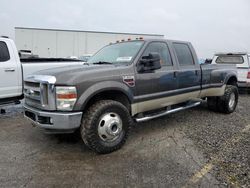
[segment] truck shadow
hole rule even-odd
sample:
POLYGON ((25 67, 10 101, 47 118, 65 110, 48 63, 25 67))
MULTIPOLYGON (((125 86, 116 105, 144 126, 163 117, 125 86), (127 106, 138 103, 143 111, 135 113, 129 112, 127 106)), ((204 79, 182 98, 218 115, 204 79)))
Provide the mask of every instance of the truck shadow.
MULTIPOLYGON (((175 113, 164 116, 159 118, 153 119, 149 121, 138 123, 135 122, 131 129, 130 134, 128 139, 128 143, 133 142, 137 137, 141 137, 141 138, 149 136, 154 134, 154 132, 165 131, 167 131, 171 129, 182 129, 186 124, 190 123, 190 122, 192 118, 200 115, 204 117, 216 115, 228 116, 226 114, 210 111, 207 107, 207 103, 203 102, 201 105, 196 107, 175 113)), ((82 140, 79 132, 75 132, 74 134, 51 135, 49 135, 50 139, 54 138, 55 139, 56 139, 57 144, 72 145, 78 145, 75 147, 81 147, 83 152, 83 150, 90 151, 87 147, 82 140)), ((246 95, 240 95, 243 97, 249 97, 246 95)), ((236 109, 237 112, 240 109, 236 109)))
MULTIPOLYGON (((154 134, 155 133, 163 131, 168 131, 168 129, 176 129, 181 128, 180 122, 181 123, 188 121, 189 121, 190 116, 193 116, 193 114, 200 113, 215 113, 210 111, 207 108, 206 103, 204 103, 197 107, 183 111, 182 111, 172 114, 151 120, 146 122, 138 123, 134 123, 131 129, 128 140, 126 145, 138 139, 138 137, 143 138, 154 134)), ((52 141, 53 139, 57 145, 61 145, 75 147, 77 151, 80 147, 81 148, 81 152, 89 152, 91 151, 84 143, 81 138, 81 136, 79 130, 74 133, 70 134, 48 135, 46 135, 47 138, 52 141)), ((56 147, 59 149, 61 148, 56 147)))
POLYGON ((240 89, 239 92, 240 95, 250 95, 250 90, 246 90, 240 89))

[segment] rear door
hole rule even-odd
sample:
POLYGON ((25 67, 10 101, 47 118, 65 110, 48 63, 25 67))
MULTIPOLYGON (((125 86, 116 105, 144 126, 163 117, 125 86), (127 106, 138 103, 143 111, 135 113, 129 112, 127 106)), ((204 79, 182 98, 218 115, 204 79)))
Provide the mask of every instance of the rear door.
POLYGON ((177 42, 173 42, 172 44, 178 64, 179 68, 177 72, 176 73, 178 81, 178 94, 182 96, 182 94, 185 94, 185 98, 189 99, 196 98, 199 96, 201 87, 201 70, 194 50, 191 44, 187 43, 177 42))
POLYGON ((19 76, 17 68, 17 63, 13 53, 11 44, 6 42, 5 40, 1 40, 0 43, 0 99, 5 98, 13 97, 21 95, 20 93, 20 89, 18 77, 19 76))

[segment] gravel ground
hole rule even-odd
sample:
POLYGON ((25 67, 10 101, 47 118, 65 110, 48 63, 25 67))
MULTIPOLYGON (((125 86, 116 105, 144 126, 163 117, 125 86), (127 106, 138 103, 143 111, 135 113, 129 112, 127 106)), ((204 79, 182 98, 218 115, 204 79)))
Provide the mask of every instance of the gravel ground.
POLYGON ((0 115, 0 187, 116 187, 250 187, 250 146, 250 117, 247 111, 250 105, 250 96, 242 95, 236 112, 230 115, 220 114, 208 111, 204 103, 202 106, 136 125, 133 129, 127 143, 121 150, 107 155, 97 155, 88 149, 77 135, 64 135, 56 136, 43 134, 38 128, 34 127, 22 117, 22 107, 9 107, 6 114, 0 115))
POLYGON ((184 115, 180 121, 183 123, 182 129, 188 137, 193 140, 195 144, 203 154, 204 157, 208 160, 207 163, 213 164, 213 173, 221 184, 228 186, 239 187, 250 187, 250 117, 248 111, 250 104, 250 97, 246 95, 241 95, 239 103, 235 113, 229 115, 217 114, 209 111, 205 107, 205 105, 192 110, 192 117, 184 115))

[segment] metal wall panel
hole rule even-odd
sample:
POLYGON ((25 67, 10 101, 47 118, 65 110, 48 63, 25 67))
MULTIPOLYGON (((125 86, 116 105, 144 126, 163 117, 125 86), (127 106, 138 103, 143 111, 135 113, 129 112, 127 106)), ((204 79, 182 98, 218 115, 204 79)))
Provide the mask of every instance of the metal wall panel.
POLYGON ((55 30, 49 29, 24 28, 15 28, 15 38, 18 50, 30 50, 41 57, 61 57, 76 56, 78 57, 85 54, 93 54, 103 47, 111 42, 113 43, 119 40, 125 39, 126 40, 129 38, 133 39, 143 36, 141 37, 148 38, 146 37, 155 38, 163 38, 163 35, 146 35, 142 34, 138 35, 137 34, 115 33, 103 32, 81 31, 55 30))
POLYGON ((63 32, 57 32, 57 57, 63 57, 74 56, 78 56, 78 52, 75 45, 76 39, 76 33, 70 32, 65 32, 61 31, 63 32))
POLYGON ((53 31, 33 31, 32 39, 33 43, 32 49, 31 49, 34 54, 38 54, 41 57, 56 57, 57 55, 57 47, 56 43, 57 37, 57 32, 53 31))
POLYGON ((17 30, 15 30, 15 40, 17 47, 18 50, 29 50, 33 49, 33 44, 32 46, 33 40, 33 30, 19 29, 17 30))

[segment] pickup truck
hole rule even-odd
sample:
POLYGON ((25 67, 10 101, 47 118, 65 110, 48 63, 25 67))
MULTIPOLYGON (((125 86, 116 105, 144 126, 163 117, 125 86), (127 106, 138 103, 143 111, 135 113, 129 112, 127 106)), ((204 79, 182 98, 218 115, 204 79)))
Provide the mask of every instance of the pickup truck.
POLYGON ((238 77, 238 85, 239 89, 244 90, 245 90, 250 93, 250 54, 243 52, 239 52, 235 53, 218 53, 214 55, 212 62, 212 64, 227 64, 236 65, 237 69, 238 77))
POLYGON ((49 69, 51 70, 41 71, 34 75, 27 77, 24 83, 25 91, 24 116, 34 124, 41 128, 46 132, 51 133, 71 133, 77 130, 80 131, 84 143, 91 149, 98 153, 110 153, 120 148, 125 143, 131 126, 136 122, 141 122, 189 108, 198 106, 206 97, 209 109, 223 113, 231 113, 235 110, 238 100, 237 77, 236 69, 229 65, 199 65, 197 57, 191 43, 187 42, 159 39, 141 39, 139 40, 130 40, 108 45, 103 48, 94 55, 85 65, 69 68, 49 69))
POLYGON ((10 39, 6 37, 0 37, 0 95, 0 105, 3 105, 17 102, 23 98, 23 78, 38 71, 47 69, 52 68, 60 67, 64 66, 81 65, 84 63, 78 60, 74 60, 55 58, 38 58, 24 59, 20 59, 17 49, 14 42, 10 39))

